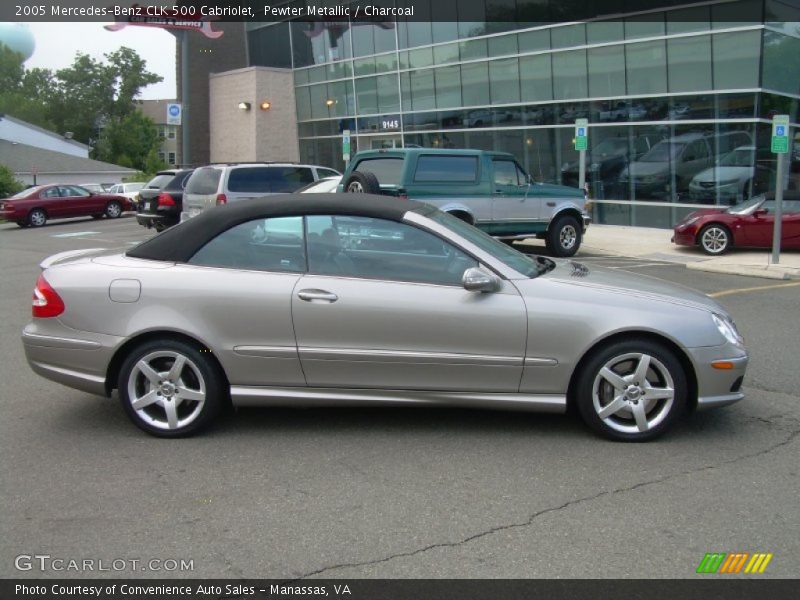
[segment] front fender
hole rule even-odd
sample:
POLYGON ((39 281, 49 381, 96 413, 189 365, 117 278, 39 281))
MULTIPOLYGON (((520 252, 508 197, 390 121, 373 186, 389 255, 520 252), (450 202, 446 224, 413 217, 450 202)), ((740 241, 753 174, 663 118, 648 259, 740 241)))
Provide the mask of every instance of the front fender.
POLYGON ((456 202, 449 202, 439 207, 441 211, 450 213, 455 212, 462 212, 468 214, 471 218, 474 223, 475 221, 475 217, 473 211, 464 204, 456 202))

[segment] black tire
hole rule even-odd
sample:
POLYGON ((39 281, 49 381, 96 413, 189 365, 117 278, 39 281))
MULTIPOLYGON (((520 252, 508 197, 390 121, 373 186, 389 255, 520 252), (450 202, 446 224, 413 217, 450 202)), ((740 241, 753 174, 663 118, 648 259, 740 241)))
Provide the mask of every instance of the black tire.
POLYGON ((681 363, 672 351, 664 345, 652 340, 635 338, 612 343, 594 352, 582 365, 573 389, 573 402, 585 423, 597 433, 615 441, 636 442, 649 441, 658 437, 670 429, 686 410, 688 395, 687 376, 681 363), (631 377, 626 393, 599 374, 604 367, 609 368, 616 374, 631 377), (641 355, 649 357, 645 384, 638 380, 636 371, 641 355), (648 385, 658 388, 671 388, 674 392, 672 399, 649 398, 648 394, 658 395, 648 385), (635 413, 643 414, 647 426, 643 431, 637 424, 635 413), (600 415, 599 410, 615 410, 611 403, 618 403, 619 408, 610 414, 600 415))
POLYGON ((117 384, 120 400, 127 415, 136 426, 154 436, 167 438, 186 437, 205 427, 218 415, 226 400, 225 377, 215 362, 196 347, 181 341, 166 339, 148 341, 135 348, 122 363, 117 384), (139 365, 140 361, 146 362, 159 376, 159 384, 150 380, 139 365), (132 400, 141 399, 152 392, 157 394, 151 403, 136 409, 132 404, 132 400), (177 377, 170 373, 178 355, 187 359, 177 377), (175 426, 169 423, 167 404, 174 403, 175 426), (205 393, 202 402, 196 398, 186 399, 188 393, 205 393), (179 424, 181 420, 188 421, 183 425, 179 424), (185 398, 180 398, 182 391, 185 398), (131 389, 135 396, 131 397, 131 389))
POLYGON ((117 201, 110 201, 106 206, 104 213, 107 218, 119 218, 122 213, 122 205, 117 201))
POLYGON ((28 226, 35 227, 40 227, 44 225, 47 221, 47 215, 44 210, 39 208, 35 208, 29 212, 27 218, 27 222, 28 226))
POLYGON ((556 218, 549 228, 546 235, 546 246, 550 254, 556 257, 572 257, 578 250, 582 241, 582 229, 578 221, 574 216, 567 215, 556 218))
POLYGON ((732 246, 732 233, 726 226, 719 223, 710 223, 701 229, 697 237, 697 242, 703 252, 713 256, 718 256, 723 254, 729 250, 732 246))
POLYGON ((25 221, 16 221, 16 224, 21 228, 26 228, 28 227, 28 223, 25 221))
POLYGON ((453 212, 448 212, 448 214, 473 226, 474 222, 472 217, 469 213, 461 211, 455 211, 453 212))
POLYGON ((155 232, 160 233, 167 229, 167 226, 163 224, 157 223, 154 226, 155 232))
POLYGON ((345 183, 344 191, 350 193, 356 193, 379 194, 381 193, 379 182, 377 178, 373 173, 365 171, 353 171, 345 183))

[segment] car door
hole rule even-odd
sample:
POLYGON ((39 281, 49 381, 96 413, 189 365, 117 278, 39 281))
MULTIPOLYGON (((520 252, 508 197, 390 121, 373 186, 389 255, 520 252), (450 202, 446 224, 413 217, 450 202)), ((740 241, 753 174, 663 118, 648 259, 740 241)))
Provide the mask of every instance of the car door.
POLYGON ((508 233, 514 233, 521 226, 539 219, 540 215, 540 199, 534 195, 529 196, 530 187, 527 176, 514 160, 496 158, 491 160, 492 166, 492 192, 493 196, 492 205, 492 218, 494 222, 496 234, 503 234, 503 229, 499 225, 508 226, 508 233))
POLYGON ((46 211, 49 218, 60 218, 70 216, 68 203, 62 198, 60 191, 59 186, 54 186, 43 189, 39 194, 39 198, 43 207, 46 211))
POLYGON ((706 168, 711 165, 711 157, 707 143, 703 140, 695 140, 687 145, 682 152, 676 165, 676 185, 679 191, 687 189, 690 182, 695 175, 706 168))
POLYGON ((307 216, 308 273, 301 277, 292 296, 292 312, 300 359, 309 386, 321 387, 517 392, 519 387, 526 341, 526 309, 515 287, 506 283, 498 293, 471 293, 461 286, 462 272, 478 263, 459 249, 432 234, 410 225, 380 219, 333 216, 307 216))
POLYGON ((177 297, 173 293, 168 301, 180 304, 181 317, 201 328, 203 340, 212 347, 223 366, 231 385, 250 386, 282 385, 303 386, 305 382, 299 360, 292 323, 290 298, 298 280, 305 269, 305 252, 302 216, 250 220, 235 226, 220 234, 200 249, 187 263, 169 269, 169 289, 182 291, 177 297))
POLYGON ((93 202, 90 193, 82 188, 75 186, 59 186, 59 192, 65 207, 65 215, 74 216, 84 216, 98 211, 93 211, 93 202))
POLYGON ((742 245, 758 247, 768 247, 772 245, 774 222, 774 214, 775 204, 773 200, 765 200, 759 207, 758 213, 765 208, 768 212, 765 214, 755 214, 747 215, 742 217, 742 226, 743 234, 741 238, 743 241, 742 245))

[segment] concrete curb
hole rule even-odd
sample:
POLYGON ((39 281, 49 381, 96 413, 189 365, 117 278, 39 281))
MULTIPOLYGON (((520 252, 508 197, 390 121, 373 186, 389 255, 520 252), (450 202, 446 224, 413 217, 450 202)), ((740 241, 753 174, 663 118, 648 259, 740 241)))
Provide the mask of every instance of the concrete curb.
POLYGON ((770 265, 768 266, 762 266, 738 264, 718 264, 708 261, 694 262, 686 264, 686 268, 692 270, 716 273, 755 277, 776 280, 781 280, 800 279, 800 270, 796 269, 770 265))

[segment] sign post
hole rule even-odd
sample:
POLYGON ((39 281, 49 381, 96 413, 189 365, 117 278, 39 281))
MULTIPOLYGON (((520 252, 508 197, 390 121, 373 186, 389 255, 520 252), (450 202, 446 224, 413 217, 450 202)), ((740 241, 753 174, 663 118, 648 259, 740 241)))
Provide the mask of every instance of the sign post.
POLYGON ((579 179, 578 186, 581 190, 585 190, 586 176, 586 151, 588 147, 588 119, 582 118, 575 121, 575 148, 579 153, 579 179))
POLYGON ((351 149, 351 134, 350 130, 344 130, 342 140, 342 155, 346 167, 348 164, 350 159, 351 149))
POLYGON ((777 163, 774 222, 772 252, 772 264, 779 264, 782 229, 783 172, 784 166, 784 155, 789 152, 789 115, 775 115, 773 118, 771 144, 771 152, 776 154, 777 163))

